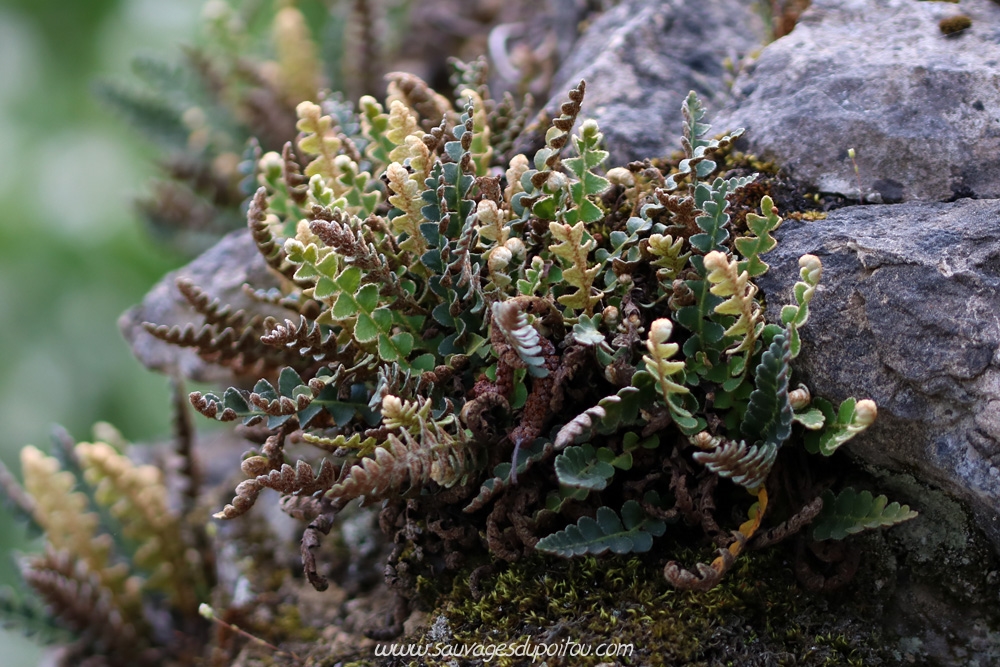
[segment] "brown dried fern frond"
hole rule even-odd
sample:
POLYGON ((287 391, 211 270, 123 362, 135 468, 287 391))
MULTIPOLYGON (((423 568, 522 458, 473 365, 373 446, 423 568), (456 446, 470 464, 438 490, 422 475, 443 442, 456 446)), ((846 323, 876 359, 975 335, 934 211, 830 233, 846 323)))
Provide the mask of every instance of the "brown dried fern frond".
POLYGON ((398 99, 419 115, 421 125, 425 131, 429 132, 440 125, 443 121, 447 120, 448 127, 454 125, 457 117, 450 101, 444 96, 436 92, 418 76, 405 72, 393 72, 386 75, 388 83, 387 105, 398 99))
POLYGON ((309 179, 302 174, 301 166, 294 152, 293 144, 289 141, 285 143, 282 149, 282 175, 290 198, 300 207, 305 205, 308 198, 308 187, 309 179))
POLYGON ((322 461, 318 472, 309 464, 302 460, 297 461, 295 467, 284 463, 279 470, 274 470, 267 456, 254 456, 243 461, 242 468, 244 473, 251 477, 237 485, 232 503, 225 506, 223 510, 215 514, 216 518, 232 519, 245 513, 251 509, 260 493, 267 488, 273 489, 284 495, 310 495, 329 490, 334 483, 337 475, 335 466, 326 459, 322 461))
POLYGON ((283 248, 276 240, 269 227, 267 216, 268 205, 266 188, 262 187, 258 188, 251 200, 247 214, 247 223, 254 241, 260 253, 271 268, 290 280, 294 280, 294 267, 285 262, 286 256, 283 248))
POLYGON ((264 329, 268 332, 259 339, 266 345, 292 350, 304 357, 310 357, 318 362, 330 363, 331 361, 344 362, 350 361, 341 352, 337 337, 332 330, 324 334, 322 326, 301 314, 298 322, 287 319, 281 324, 271 317, 264 320, 264 329))
POLYGON ((234 311, 231 306, 222 304, 220 299, 211 297, 199 287, 189 280, 181 277, 175 281, 175 285, 197 314, 202 315, 206 324, 215 326, 220 330, 230 327, 237 330, 243 329, 249 326, 255 326, 259 324, 261 318, 247 315, 246 311, 242 309, 234 311))
MULTIPOLYGON (((736 555, 731 549, 721 548, 717 550, 718 557, 710 564, 706 563, 696 563, 695 568, 696 572, 685 569, 676 561, 669 561, 664 567, 664 577, 673 585, 679 589, 686 590, 708 591, 718 584, 726 573, 730 570, 737 560, 738 550, 736 555)), ((744 544, 747 538, 739 532, 733 532, 738 544, 744 544)))
POLYGON ((374 455, 351 467, 343 479, 330 490, 329 497, 345 499, 364 497, 365 502, 403 495, 422 488, 433 481, 446 488, 465 482, 469 474, 485 464, 477 447, 462 437, 455 437, 432 422, 425 423, 416 437, 405 429, 398 435, 389 432, 386 444, 375 449, 374 455))
POLYGON ((70 630, 79 636, 85 652, 105 655, 111 665, 122 666, 142 663, 144 658, 151 657, 144 637, 148 636, 148 629, 138 607, 123 608, 113 591, 106 587, 98 574, 88 569, 86 563, 69 552, 49 549, 43 554, 27 560, 22 567, 22 578, 43 599, 49 612, 70 630))

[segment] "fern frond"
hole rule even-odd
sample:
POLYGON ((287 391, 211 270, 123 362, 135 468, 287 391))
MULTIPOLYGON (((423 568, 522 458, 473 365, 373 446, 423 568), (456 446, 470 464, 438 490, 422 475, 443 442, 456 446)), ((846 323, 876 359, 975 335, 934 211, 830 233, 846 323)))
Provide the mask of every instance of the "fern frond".
POLYGON ((248 316, 247 312, 242 309, 235 311, 228 305, 223 305, 219 298, 214 299, 192 282, 184 278, 178 278, 175 282, 177 289, 188 302, 196 313, 202 315, 206 324, 214 326, 219 330, 230 328, 241 330, 248 327, 256 326, 261 319, 255 316, 248 316))
POLYGON ((691 90, 681 107, 684 122, 681 142, 685 157, 679 164, 677 173, 666 179, 665 188, 671 191, 678 189, 678 182, 681 178, 689 177, 692 190, 699 180, 708 176, 716 169, 716 163, 710 159, 711 154, 717 151, 726 149, 743 134, 744 129, 738 129, 718 139, 706 139, 712 127, 708 124, 701 122, 707 112, 695 92, 691 90))
POLYGON ((867 399, 857 401, 851 396, 842 402, 838 410, 834 412, 833 405, 824 399, 816 398, 813 402, 824 418, 821 427, 806 434, 805 447, 811 453, 819 453, 825 456, 830 456, 842 445, 869 427, 877 417, 877 407, 873 400, 867 399))
POLYGON ((400 245, 401 249, 411 252, 420 257, 427 251, 428 245, 419 227, 425 220, 422 209, 425 204, 422 189, 419 182, 409 174, 408 170, 397 162, 392 162, 386 170, 389 187, 395 194, 388 197, 389 203, 393 205, 398 212, 395 216, 390 215, 390 223, 396 235, 405 236, 400 245))
POLYGON ((502 333, 503 337, 525 365, 532 376, 541 378, 547 377, 549 372, 546 368, 538 331, 529 322, 527 316, 521 309, 518 301, 510 300, 494 303, 492 307, 492 327, 502 333))
POLYGON ((3 503, 6 508, 36 531, 42 528, 38 523, 36 517, 37 507, 34 499, 28 494, 9 469, 0 460, 0 493, 3 499, 3 503))
POLYGON ((382 399, 381 411, 383 419, 382 423, 387 429, 399 431, 406 430, 415 433, 420 431, 423 425, 431 419, 431 402, 427 400, 418 400, 414 401, 402 400, 396 396, 389 394, 382 399))
POLYGON ((686 265, 691 253, 682 253, 684 246, 684 237, 679 237, 675 239, 669 235, 654 234, 649 237, 646 247, 649 253, 657 258, 650 263, 657 268, 657 277, 662 284, 668 285, 677 278, 686 265))
POLYGON ((744 259, 739 262, 739 271, 749 273, 750 279, 765 274, 770 267, 758 257, 772 250, 777 246, 777 241, 769 234, 780 226, 782 220, 778 215, 770 196, 765 195, 761 200, 760 207, 763 217, 752 212, 747 214, 746 220, 749 231, 753 234, 735 239, 735 246, 744 259))
POLYGON ((603 490, 614 475, 615 469, 612 463, 614 455, 609 449, 605 448, 598 450, 588 443, 581 446, 568 447, 555 458, 554 467, 560 484, 564 486, 595 491, 603 490))
POLYGON ((494 149, 491 143, 491 130, 487 117, 487 112, 483 98, 478 91, 467 87, 460 92, 459 98, 468 100, 463 120, 463 129, 465 133, 470 133, 471 139, 468 150, 475 166, 475 172, 477 176, 486 176, 493 159, 494 149))
POLYGON ((309 463, 299 459, 294 467, 284 463, 279 470, 271 470, 269 460, 261 455, 244 459, 242 466, 244 473, 252 477, 238 484, 233 501, 213 516, 220 519, 231 519, 239 516, 250 510, 263 490, 269 488, 285 495, 311 495, 329 490, 335 482, 337 473, 333 465, 326 459, 322 460, 318 473, 309 463))
POLYGON ((598 404, 590 408, 573 419, 561 428, 554 440, 554 449, 561 450, 571 444, 581 444, 589 441, 596 433, 613 432, 624 426, 630 425, 638 421, 640 404, 649 398, 640 388, 632 386, 622 387, 616 394, 601 399, 598 404))
POLYGON ((809 304, 814 294, 822 275, 822 264, 819 258, 810 254, 801 256, 799 260, 801 280, 794 285, 793 289, 796 305, 786 305, 781 310, 781 321, 788 331, 790 340, 791 358, 797 357, 801 346, 798 330, 807 323, 809 312, 809 304))
POLYGON ((299 9, 293 6, 285 6, 276 13, 272 23, 275 49, 281 75, 278 81, 287 104, 294 105, 302 100, 314 98, 321 85, 320 62, 315 44, 305 18, 299 9))
POLYGON ((373 457, 364 459, 349 470, 342 480, 329 491, 328 497, 347 499, 365 497, 365 503, 391 496, 401 496, 419 490, 432 481, 446 488, 462 483, 484 463, 473 445, 461 437, 456 438, 431 422, 423 425, 418 439, 407 430, 402 430, 399 436, 390 432, 384 445, 375 449, 373 457))
POLYGON ((579 311, 583 311, 588 315, 592 314, 594 305, 600 300, 600 295, 592 294, 594 281, 601 268, 600 263, 588 269, 588 255, 597 244, 588 234, 585 241, 585 225, 582 220, 573 225, 552 221, 549 226, 549 231, 557 243, 549 246, 549 251, 561 260, 564 267, 562 274, 563 280, 576 289, 573 293, 561 295, 557 298, 561 304, 579 311))
POLYGON ((599 168, 608 157, 608 152, 600 148, 603 138, 596 122, 592 119, 584 122, 580 129, 580 134, 572 138, 578 156, 564 160, 564 164, 578 179, 570 185, 570 192, 573 208, 565 213, 565 220, 571 224, 577 222, 592 223, 604 217, 605 212, 593 201, 610 187, 610 181, 594 172, 594 169, 599 168))
POLYGON ((22 577, 44 602, 50 615, 79 637, 95 652, 108 654, 120 660, 130 658, 136 660, 140 658, 148 631, 138 606, 122 607, 115 593, 103 584, 102 579, 72 552, 49 550, 43 554, 28 559, 22 567, 22 577))
POLYGON ((647 370, 654 379, 657 387, 674 419, 682 429, 694 428, 697 422, 691 413, 677 402, 678 395, 687 394, 691 391, 684 385, 674 381, 670 377, 679 374, 683 383, 685 363, 681 361, 668 361, 679 351, 679 345, 675 343, 667 343, 673 331, 673 325, 670 319, 662 318, 653 322, 650 326, 646 345, 649 354, 642 357, 647 370))
POLYGON ((298 147, 303 153, 317 156, 305 168, 304 172, 307 177, 318 175, 322 177, 328 186, 334 182, 339 174, 335 161, 342 147, 342 142, 337 133, 334 119, 328 115, 323 115, 321 106, 307 101, 299 103, 296 109, 298 120, 296 127, 303 134, 298 141, 298 147))
POLYGON ((770 346, 763 354, 755 372, 755 389, 750 396, 750 400, 740 429, 750 442, 768 444, 780 447, 791 434, 791 426, 794 414, 789 399, 789 383, 791 354, 789 340, 783 333, 775 336, 770 346))
POLYGON ((737 260, 730 261, 723 252, 713 251, 704 257, 704 266, 709 272, 706 278, 712 284, 711 293, 728 299, 714 308, 714 312, 719 314, 737 316, 736 322, 725 331, 724 335, 730 337, 742 337, 738 342, 725 351, 731 354, 745 352, 749 355, 753 353, 756 342, 764 327, 760 306, 756 299, 758 287, 750 282, 750 274, 746 271, 740 272, 737 260))
POLYGON ((390 160, 401 163, 408 158, 412 157, 410 145, 406 141, 411 137, 421 139, 424 133, 420 127, 415 113, 399 100, 391 100, 389 104, 389 112, 388 127, 386 133, 386 138, 397 146, 387 155, 390 160))
POLYGON ((539 150, 535 156, 535 166, 539 173, 549 170, 553 171, 558 170, 560 163, 560 153, 569 141, 571 131, 582 108, 582 104, 586 90, 586 82, 582 79, 579 84, 568 92, 569 100, 560 106, 560 115, 553 120, 545 135, 546 147, 539 150))
POLYGON ((265 319, 262 326, 267 333, 260 337, 262 344, 294 350, 298 355, 327 363, 348 361, 342 355, 336 334, 331 329, 325 332, 320 324, 301 315, 297 322, 287 319, 280 324, 272 318, 265 319))
POLYGON ((694 454, 694 459, 719 476, 727 478, 751 491, 758 489, 764 484, 777 456, 778 447, 770 442, 760 445, 747 446, 745 441, 737 441, 717 437, 712 439, 710 451, 701 451, 694 454))
POLYGON ((849 486, 835 496, 830 490, 823 494, 823 507, 813 524, 812 538, 818 541, 830 539, 840 540, 865 530, 894 525, 914 518, 919 514, 911 510, 908 505, 900 505, 897 501, 889 504, 886 496, 882 495, 875 497, 867 490, 859 493, 849 486))
POLYGON ((20 456, 25 489, 34 502, 35 520, 45 531, 49 542, 55 550, 74 554, 76 558, 87 563, 92 571, 99 572, 106 569, 110 562, 112 544, 108 536, 98 537, 99 516, 91 511, 87 497, 82 493, 74 490, 78 483, 73 474, 61 468, 59 463, 54 457, 48 456, 33 446, 27 446, 21 449, 20 456))
POLYGON ((391 105, 395 101, 399 101, 419 115, 421 126, 426 132, 436 127, 444 120, 449 124, 455 124, 454 109, 451 103, 447 98, 433 90, 429 85, 417 76, 406 72, 394 72, 386 75, 388 81, 387 98, 387 103, 391 105))
MULTIPOLYGON (((302 174, 301 167, 298 162, 291 142, 286 142, 282 149, 282 175, 288 196, 299 208, 307 204, 309 179, 302 174)), ((251 206, 261 206, 255 195, 251 206)), ((257 230, 251 225, 255 241, 257 241, 257 230)), ((258 245, 266 259, 268 256, 267 251, 258 245)))
POLYGON ((109 508, 112 515, 120 524, 125 538, 139 546, 131 558, 134 564, 149 574, 147 587, 161 590, 171 596, 174 607, 186 614, 193 615, 197 607, 196 589, 201 583, 197 564, 191 562, 182 535, 179 520, 169 507, 166 487, 160 469, 150 465, 137 466, 105 442, 78 443, 75 448, 87 481, 94 487, 96 501, 109 508))
POLYGON ((659 537, 665 532, 666 523, 646 516, 637 501, 629 500, 622 506, 621 517, 608 507, 599 507, 595 518, 584 516, 576 524, 541 539, 536 545, 537 550, 565 557, 587 554, 599 554, 609 551, 616 554, 643 553, 651 549, 654 537, 659 537))
POLYGON ((287 350, 278 350, 260 343, 260 331, 250 327, 242 329, 239 333, 229 326, 219 332, 215 326, 209 325, 198 327, 190 323, 183 326, 158 325, 144 321, 143 329, 158 339, 177 346, 194 348, 205 361, 230 368, 235 375, 248 377, 264 375, 282 366, 296 366, 303 369, 303 358, 287 350))

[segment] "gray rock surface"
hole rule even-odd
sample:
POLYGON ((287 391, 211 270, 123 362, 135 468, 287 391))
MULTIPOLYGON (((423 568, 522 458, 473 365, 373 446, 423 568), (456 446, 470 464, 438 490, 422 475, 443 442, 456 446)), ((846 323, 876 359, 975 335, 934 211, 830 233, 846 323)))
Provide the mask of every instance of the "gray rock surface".
POLYGON ((594 119, 600 124, 611 154, 608 165, 623 165, 633 160, 667 155, 678 148, 681 131, 681 104, 690 90, 695 90, 710 107, 718 108, 726 97, 724 61, 728 58, 735 62, 763 42, 765 31, 762 21, 748 2, 737 0, 625 0, 596 19, 579 40, 555 76, 551 90, 553 95, 545 108, 550 115, 557 113, 569 90, 585 78, 588 87, 581 117, 594 119))
POLYGON ((910 0, 815 0, 791 33, 766 47, 757 60, 736 78, 729 110, 714 116, 716 129, 746 127, 745 148, 788 169, 793 176, 824 191, 858 198, 858 179, 846 151, 855 147, 862 189, 867 201, 890 203, 915 200, 946 201, 965 196, 988 198, 1000 196, 1000 5, 989 0, 964 0, 959 4, 910 0), (972 28, 947 38, 938 26, 941 18, 964 13, 972 19, 972 28))
POLYGON ((778 248, 765 257, 772 270, 758 281, 774 316, 782 303, 792 302, 791 287, 798 278, 797 257, 810 252, 822 260, 825 271, 803 334, 803 350, 795 367, 814 392, 837 402, 849 396, 873 398, 880 413, 874 425, 849 445, 851 451, 870 463, 910 473, 968 502, 994 546, 1000 549, 1000 223, 1000 200, 962 200, 952 203, 911 203, 887 206, 858 206, 832 211, 825 220, 809 222, 786 221, 777 232, 778 248))
POLYGON ((164 276, 147 294, 141 303, 125 312, 119 319, 119 328, 139 361, 149 369, 192 380, 221 383, 238 381, 228 369, 203 361, 193 349, 176 347, 159 340, 143 329, 142 322, 170 325, 203 324, 204 318, 195 312, 176 286, 176 279, 181 278, 189 280, 213 298, 217 298, 235 310, 253 305, 253 311, 285 318, 289 312, 276 308, 272 309, 254 301, 243 291, 243 284, 250 284, 256 289, 266 289, 277 286, 276 279, 256 247, 247 229, 240 229, 230 233, 189 264, 164 276))

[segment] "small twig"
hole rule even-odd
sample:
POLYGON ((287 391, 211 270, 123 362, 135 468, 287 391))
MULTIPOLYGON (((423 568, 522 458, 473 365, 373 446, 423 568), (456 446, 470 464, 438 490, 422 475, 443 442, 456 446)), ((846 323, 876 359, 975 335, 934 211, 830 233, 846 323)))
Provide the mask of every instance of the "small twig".
POLYGON ((215 611, 209 604, 203 603, 199 607, 199 612, 201 616, 225 628, 254 642, 262 645, 272 650, 277 654, 291 657, 297 664, 304 664, 303 659, 298 656, 293 652, 281 650, 276 646, 238 627, 219 618, 215 615, 215 611))

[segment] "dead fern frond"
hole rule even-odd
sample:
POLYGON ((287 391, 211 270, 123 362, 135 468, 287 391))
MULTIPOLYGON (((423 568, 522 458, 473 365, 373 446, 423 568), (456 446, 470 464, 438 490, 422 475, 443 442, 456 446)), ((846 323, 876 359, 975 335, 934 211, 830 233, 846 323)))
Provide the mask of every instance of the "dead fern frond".
POLYGON ((148 632, 145 621, 136 609, 125 609, 120 606, 114 593, 103 584, 98 574, 88 569, 87 564, 70 552, 50 550, 43 554, 29 559, 22 567, 22 578, 43 599, 50 614, 78 636, 94 652, 106 655, 112 664, 122 666, 135 663, 148 656, 146 643, 143 638, 148 632))
POLYGON ((322 460, 318 474, 311 465, 302 460, 297 461, 295 467, 284 463, 279 470, 273 470, 267 457, 256 456, 243 460, 242 469, 250 478, 240 483, 236 488, 234 500, 214 516, 221 519, 231 519, 239 516, 250 510, 263 490, 269 488, 285 495, 310 495, 329 490, 336 479, 336 469, 327 459, 322 460))
MULTIPOLYGON (((266 188, 262 187, 258 188, 250 202, 247 214, 247 223, 254 241, 260 253, 270 267, 292 281, 294 274, 294 268, 285 261, 286 257, 282 245, 276 241, 270 229, 267 213, 268 208, 266 188)), ((283 165, 287 165, 286 161, 283 165)))
POLYGON ((453 125, 457 119, 451 103, 447 98, 433 90, 428 84, 415 75, 405 72, 393 72, 386 75, 388 82, 387 104, 391 104, 395 100, 399 100, 407 107, 419 114, 421 125, 425 131, 429 132, 447 119, 449 125, 453 125))

